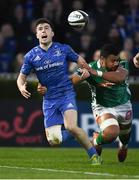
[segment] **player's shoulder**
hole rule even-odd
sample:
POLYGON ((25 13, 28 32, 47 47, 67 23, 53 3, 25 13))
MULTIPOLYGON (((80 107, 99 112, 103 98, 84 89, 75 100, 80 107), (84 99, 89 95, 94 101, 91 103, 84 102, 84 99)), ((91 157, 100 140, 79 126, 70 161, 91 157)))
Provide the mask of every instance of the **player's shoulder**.
POLYGON ((68 54, 70 52, 74 52, 74 51, 71 47, 70 45, 64 43, 54 42, 53 45, 54 49, 60 49, 60 51, 64 52, 66 54, 67 53, 68 54))
POLYGON ((120 64, 128 64, 129 63, 128 60, 124 59, 120 59, 119 63, 120 61, 120 64))
POLYGON ((120 59, 119 63, 120 67, 121 65, 122 67, 127 69, 129 65, 129 61, 125 59, 120 59))
POLYGON ((64 48, 68 48, 71 47, 67 44, 58 42, 54 42, 53 44, 55 47, 64 48))
POLYGON ((35 47, 31 49, 31 50, 26 53, 24 57, 31 60, 35 58, 33 57, 36 57, 36 54, 40 53, 40 49, 39 46, 35 46, 35 47))

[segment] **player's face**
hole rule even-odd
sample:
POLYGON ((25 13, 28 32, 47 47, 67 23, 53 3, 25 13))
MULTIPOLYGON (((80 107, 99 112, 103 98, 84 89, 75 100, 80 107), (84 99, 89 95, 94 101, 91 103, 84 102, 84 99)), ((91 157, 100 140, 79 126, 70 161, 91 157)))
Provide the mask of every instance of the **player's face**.
POLYGON ((105 60, 105 66, 108 71, 114 71, 118 68, 119 64, 119 56, 111 55, 109 55, 105 60))
POLYGON ((41 24, 39 24, 36 29, 36 35, 38 40, 39 38, 39 43, 45 45, 50 44, 48 43, 52 42, 52 39, 54 35, 54 31, 53 33, 51 26, 49 24, 45 23, 41 24))

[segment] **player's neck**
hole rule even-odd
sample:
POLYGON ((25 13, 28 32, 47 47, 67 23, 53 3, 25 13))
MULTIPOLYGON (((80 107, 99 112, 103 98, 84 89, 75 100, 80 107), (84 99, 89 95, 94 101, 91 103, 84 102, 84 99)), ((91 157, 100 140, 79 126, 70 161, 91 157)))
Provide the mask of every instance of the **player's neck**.
POLYGON ((47 44, 40 44, 40 47, 45 50, 47 51, 52 44, 54 42, 51 42, 47 44))

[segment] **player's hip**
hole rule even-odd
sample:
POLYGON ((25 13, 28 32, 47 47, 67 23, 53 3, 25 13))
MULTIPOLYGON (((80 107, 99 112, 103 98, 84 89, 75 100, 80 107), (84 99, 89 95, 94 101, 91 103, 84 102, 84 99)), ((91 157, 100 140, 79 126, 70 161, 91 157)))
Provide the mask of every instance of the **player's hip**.
POLYGON ((130 101, 127 102, 127 103, 113 107, 105 107, 101 105, 99 105, 99 104, 94 107, 93 108, 93 113, 95 117, 103 116, 105 114, 111 114, 115 116, 119 123, 121 122, 130 121, 132 120, 132 105, 130 101))
POLYGON ((43 103, 43 107, 44 121, 45 127, 48 127, 53 126, 58 124, 62 124, 64 123, 63 116, 65 111, 69 110, 73 110, 77 111, 77 107, 75 97, 63 97, 63 98, 52 100, 44 100, 43 103))

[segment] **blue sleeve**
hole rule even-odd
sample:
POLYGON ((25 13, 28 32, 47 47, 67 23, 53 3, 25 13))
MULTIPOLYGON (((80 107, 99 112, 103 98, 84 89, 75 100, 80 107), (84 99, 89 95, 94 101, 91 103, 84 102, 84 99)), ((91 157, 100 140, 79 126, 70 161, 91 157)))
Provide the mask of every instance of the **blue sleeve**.
POLYGON ((30 74, 31 70, 32 70, 32 66, 30 60, 31 59, 29 55, 25 55, 24 57, 23 64, 20 71, 21 73, 26 75, 30 74))
POLYGON ((67 56, 68 60, 73 62, 77 63, 77 61, 79 57, 79 56, 68 44, 67 47, 67 56))

